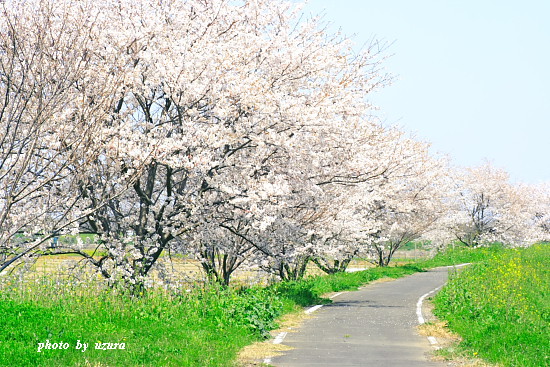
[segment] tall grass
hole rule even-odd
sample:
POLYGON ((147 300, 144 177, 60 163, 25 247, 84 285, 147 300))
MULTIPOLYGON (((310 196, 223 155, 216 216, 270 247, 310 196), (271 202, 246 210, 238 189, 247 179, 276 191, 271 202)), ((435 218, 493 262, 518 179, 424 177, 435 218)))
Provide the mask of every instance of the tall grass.
POLYGON ((476 354, 489 361, 506 366, 548 366, 550 362, 550 245, 540 245, 525 249, 498 250, 488 260, 481 262, 461 271, 451 278, 448 284, 435 298, 436 313, 439 317, 448 321, 449 327, 463 337, 462 348, 476 354))
POLYGON ((239 349, 266 334, 274 325, 273 320, 282 312, 282 303, 276 296, 262 289, 251 289, 244 291, 230 290, 212 286, 178 294, 157 289, 151 290, 140 297, 132 297, 107 287, 101 282, 72 283, 64 279, 40 278, 24 284, 4 283, 0 295, 0 366, 219 366, 230 365, 239 349), (47 341, 51 343, 69 343, 69 348, 65 350, 43 350, 38 353, 38 345, 47 341), (95 343, 124 343, 125 349, 101 350, 95 348, 95 343), (75 348, 78 342, 88 344, 88 349, 84 352, 75 348))

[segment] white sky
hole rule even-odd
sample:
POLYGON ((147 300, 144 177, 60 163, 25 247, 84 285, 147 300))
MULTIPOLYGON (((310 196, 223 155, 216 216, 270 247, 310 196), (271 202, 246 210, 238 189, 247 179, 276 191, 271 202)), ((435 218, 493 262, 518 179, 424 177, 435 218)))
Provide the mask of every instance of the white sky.
POLYGON ((434 150, 450 155, 456 164, 468 166, 482 164, 486 159, 510 173, 512 180, 533 183, 550 180, 550 0, 330 0, 310 0, 304 11, 308 14, 324 13, 324 19, 332 24, 334 30, 340 29, 360 46, 375 38, 392 44, 386 52, 392 55, 386 63, 387 70, 397 76, 394 84, 371 96, 371 101, 380 107, 386 123, 399 125, 419 138, 432 143, 434 150))

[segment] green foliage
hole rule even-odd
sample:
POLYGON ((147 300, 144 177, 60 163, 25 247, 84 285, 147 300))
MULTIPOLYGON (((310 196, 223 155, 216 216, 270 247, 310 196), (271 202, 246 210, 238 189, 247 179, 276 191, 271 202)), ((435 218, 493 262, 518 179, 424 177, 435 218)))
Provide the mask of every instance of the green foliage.
POLYGON ((237 292, 227 289, 225 291, 224 302, 220 302, 219 305, 223 305, 224 309, 219 309, 220 313, 225 313, 229 318, 230 322, 247 327, 251 332, 260 337, 265 338, 269 337, 269 331, 277 327, 275 319, 282 314, 283 308, 283 303, 280 298, 274 293, 263 288, 256 287, 243 289, 237 292))
POLYGON ((478 354, 486 360, 506 366, 544 366, 549 364, 550 336, 550 245, 538 245, 525 249, 500 249, 483 261, 464 269, 452 276, 448 284, 435 298, 436 312, 439 317, 448 321, 449 327, 463 337, 462 348, 478 354))
POLYGON ((71 284, 61 280, 53 284, 50 278, 23 284, 3 284, 0 295, 0 366, 82 366, 87 365, 134 366, 230 366, 240 348, 265 336, 268 329, 274 327, 273 320, 282 311, 282 303, 267 291, 259 289, 240 291, 210 287, 180 294, 173 294, 159 290, 150 291, 140 297, 130 297, 105 287, 101 283, 71 284), (66 350, 44 350, 37 352, 38 343, 48 340, 52 343, 64 342, 71 346, 66 350), (125 343, 125 349, 107 350, 94 349, 97 342, 125 343), (85 352, 75 349, 78 340, 90 344, 85 352))

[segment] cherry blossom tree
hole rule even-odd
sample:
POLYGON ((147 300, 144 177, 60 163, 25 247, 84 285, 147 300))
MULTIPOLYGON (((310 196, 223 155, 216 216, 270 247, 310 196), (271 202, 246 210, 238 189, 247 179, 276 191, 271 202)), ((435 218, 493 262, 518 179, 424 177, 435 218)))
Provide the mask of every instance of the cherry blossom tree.
POLYGON ((511 184, 507 173, 500 169, 495 168, 488 163, 482 166, 461 170, 455 180, 457 184, 453 215, 448 218, 448 227, 458 241, 470 247, 496 242, 512 245, 525 245, 531 243, 534 239, 532 235, 532 209, 529 203, 530 197, 517 185, 511 184))
POLYGON ((96 77, 97 61, 91 51, 95 48, 93 39, 101 27, 95 20, 78 13, 76 6, 54 6, 48 2, 28 1, 2 1, 0 8, 0 271, 23 258, 44 252, 52 237, 68 231, 78 230, 78 220, 84 215, 78 204, 82 198, 75 189, 87 180, 86 171, 97 152, 94 136, 98 133, 98 122, 105 118, 104 107, 112 101, 103 97, 118 81, 108 75, 101 79, 96 77), (87 23, 87 27, 72 27, 76 22, 87 23), (81 84, 87 79, 86 88, 81 84))
POLYGON ((446 214, 446 204, 447 186, 446 173, 449 165, 445 159, 434 157, 430 154, 428 144, 405 137, 397 131, 395 135, 393 157, 384 157, 383 160, 394 162, 391 169, 376 180, 357 186, 353 194, 348 196, 350 203, 344 214, 350 222, 349 232, 357 249, 354 253, 369 257, 377 266, 387 266, 397 250, 410 241, 416 240, 435 228, 438 220, 446 214))
POLYGON ((550 241, 550 184, 546 183, 542 183, 534 185, 526 185, 524 184, 519 186, 520 194, 524 200, 527 200, 527 205, 532 217, 531 227, 532 231, 532 238, 537 241, 550 241))
POLYGON ((535 213, 536 223, 541 232, 541 240, 546 241, 550 241, 550 185, 546 185, 541 187, 540 196, 537 196, 542 199, 538 202, 537 209, 535 213))
MULTIPOLYGON (((396 150, 401 135, 394 130, 388 130, 367 120, 364 120, 350 129, 345 127, 322 134, 310 134, 312 150, 307 151, 309 158, 294 158, 288 163, 282 162, 277 166, 290 173, 298 160, 308 162, 302 169, 310 179, 305 181, 297 177, 289 181, 299 186, 290 188, 291 195, 285 199, 285 203, 293 203, 282 210, 280 206, 272 217, 277 218, 268 229, 271 239, 263 241, 264 253, 269 254, 272 270, 283 279, 296 279, 304 275, 308 261, 313 261, 324 270, 331 273, 344 270, 358 251, 351 234, 358 230, 349 224, 351 220, 347 214, 354 211, 357 203, 349 199, 358 186, 383 182, 399 165, 396 150), (316 157, 324 155, 324 159, 316 162, 316 157), (276 239, 275 234, 281 237, 276 239)), ((303 150, 295 150, 299 154, 303 154, 303 150)))
MULTIPOLYGON (((212 221, 206 224, 198 230, 191 240, 191 255, 200 260, 201 265, 209 279, 225 286, 229 285, 232 276, 237 269, 245 267, 248 270, 259 268, 257 263, 259 258, 257 248, 251 240, 255 237, 253 233, 256 229, 251 226, 249 222, 244 217, 239 220, 234 220, 226 218, 212 221)), ((190 246, 184 245, 184 249, 190 246)))
MULTIPOLYGON (((80 199, 75 206, 85 217, 79 229, 97 233, 107 255, 98 257, 73 249, 99 268, 104 277, 121 280, 139 290, 144 279, 165 249, 203 228, 216 207, 231 209, 237 205, 251 225, 260 228, 271 222, 270 212, 262 211, 277 201, 277 212, 284 212, 298 201, 287 203, 281 200, 301 195, 284 191, 293 186, 307 197, 323 177, 331 181, 353 176, 359 179, 364 172, 351 173, 335 166, 312 174, 309 150, 315 152, 313 169, 332 159, 331 136, 322 134, 341 134, 342 126, 349 126, 349 131, 361 121, 369 107, 363 96, 386 81, 379 69, 379 55, 374 48, 359 54, 354 53, 348 40, 338 35, 328 36, 315 18, 299 23, 299 10, 292 5, 277 1, 251 1, 240 4, 222 1, 169 1, 157 3, 124 0, 116 2, 76 1, 45 1, 23 3, 18 11, 31 17, 39 6, 61 15, 55 20, 70 32, 92 33, 90 44, 82 48, 82 54, 91 56, 90 66, 73 84, 89 107, 100 105, 104 116, 93 120, 94 132, 86 136, 94 142, 94 155, 79 149, 79 158, 94 163, 85 168, 86 179, 73 178, 77 184, 70 192, 80 199), (312 141, 326 141, 323 149, 311 150, 312 141), (290 179, 300 183, 289 185, 290 179), (115 85, 105 80, 117 80, 115 85)), ((58 119, 56 123, 62 128, 73 126, 58 119)), ((239 224, 239 213, 230 216, 239 224)))

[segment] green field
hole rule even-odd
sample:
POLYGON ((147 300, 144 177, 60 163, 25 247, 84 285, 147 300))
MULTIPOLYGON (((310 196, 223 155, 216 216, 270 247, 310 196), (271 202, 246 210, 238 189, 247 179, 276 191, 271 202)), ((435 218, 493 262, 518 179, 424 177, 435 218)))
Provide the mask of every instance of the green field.
POLYGON ((460 335, 464 339, 459 346, 459 354, 479 356, 490 362, 505 366, 537 367, 550 365, 550 244, 534 246, 526 249, 511 249, 498 251, 489 258, 463 270, 450 279, 449 283, 435 298, 436 312, 437 316, 447 321, 450 329, 460 335))
POLYGON ((108 288, 101 283, 71 284, 65 279, 55 282, 48 279, 40 279, 21 287, 10 288, 10 284, 4 284, 0 298, 0 317, 2 321, 0 336, 0 366, 9 366, 222 366, 233 360, 238 349, 261 337, 266 328, 273 328, 273 319, 282 311, 282 303, 267 291, 259 289, 245 291, 227 290, 212 286, 179 294, 156 290, 138 297, 131 297, 108 288), (68 349, 44 349, 38 352, 38 347, 47 340, 51 343, 68 343, 68 349), (75 349, 79 341, 88 344, 87 350, 75 349), (96 342, 101 347, 112 347, 117 343, 116 349, 96 349, 96 342))

